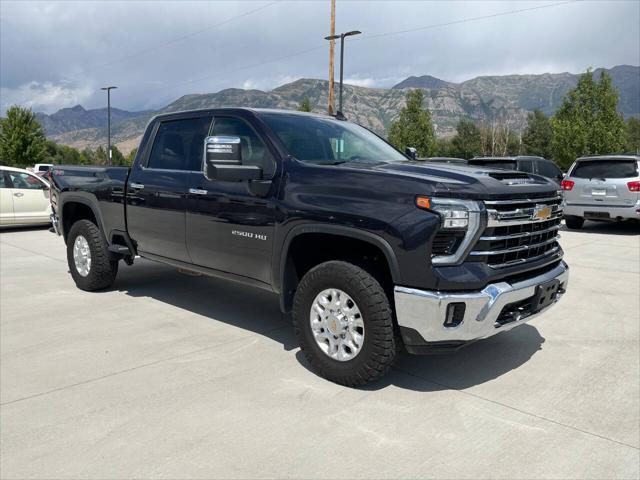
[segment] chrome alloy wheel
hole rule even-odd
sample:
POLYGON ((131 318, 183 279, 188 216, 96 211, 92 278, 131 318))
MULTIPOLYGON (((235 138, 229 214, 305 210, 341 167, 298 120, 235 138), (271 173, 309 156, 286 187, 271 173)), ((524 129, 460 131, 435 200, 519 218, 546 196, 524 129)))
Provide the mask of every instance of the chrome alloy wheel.
POLYGON ((73 248, 73 256, 76 269, 79 274, 83 277, 88 276, 91 266, 91 254, 88 242, 84 236, 80 235, 76 237, 73 248))
POLYGON ((344 292, 338 289, 327 289, 317 295, 312 305, 310 313, 310 324, 316 343, 325 354, 334 360, 345 361, 353 359, 361 350, 363 345, 365 332, 363 319, 360 310, 352 298, 344 292))

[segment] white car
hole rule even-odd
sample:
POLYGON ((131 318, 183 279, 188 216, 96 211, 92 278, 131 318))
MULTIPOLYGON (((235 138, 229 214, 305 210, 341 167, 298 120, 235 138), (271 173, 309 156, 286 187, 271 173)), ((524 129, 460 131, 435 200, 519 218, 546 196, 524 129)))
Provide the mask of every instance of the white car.
POLYGON ((0 222, 0 226, 17 226, 43 224, 50 223, 51 208, 49 196, 49 185, 46 180, 35 174, 23 169, 4 166, 0 166, 0 222))

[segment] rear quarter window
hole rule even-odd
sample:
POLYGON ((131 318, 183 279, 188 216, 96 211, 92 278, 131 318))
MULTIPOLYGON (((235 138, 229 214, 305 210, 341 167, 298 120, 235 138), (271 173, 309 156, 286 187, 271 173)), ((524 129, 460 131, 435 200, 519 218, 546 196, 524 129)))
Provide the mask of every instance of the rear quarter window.
POLYGON ((577 178, 629 178, 638 176, 637 160, 585 160, 583 161, 578 161, 570 175, 577 178))

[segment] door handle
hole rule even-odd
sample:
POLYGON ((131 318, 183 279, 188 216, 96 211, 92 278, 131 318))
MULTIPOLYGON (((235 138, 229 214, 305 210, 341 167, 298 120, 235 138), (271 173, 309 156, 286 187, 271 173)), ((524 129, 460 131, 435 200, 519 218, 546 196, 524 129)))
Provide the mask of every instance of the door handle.
POLYGON ((20 192, 17 192, 15 193, 14 194, 15 197, 20 197, 24 196, 24 193, 20 192))
POLYGON ((203 189, 198 189, 190 188, 189 191, 190 194, 201 195, 207 195, 208 191, 203 189))
POLYGON ((130 185, 131 188, 141 190, 139 189, 144 189, 144 185, 139 183, 132 182, 130 185))

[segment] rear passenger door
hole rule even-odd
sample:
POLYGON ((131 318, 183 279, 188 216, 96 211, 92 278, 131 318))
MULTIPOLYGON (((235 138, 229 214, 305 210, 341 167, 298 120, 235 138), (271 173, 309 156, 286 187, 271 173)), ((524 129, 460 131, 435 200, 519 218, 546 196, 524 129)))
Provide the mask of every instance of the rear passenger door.
POLYGON ((13 201, 13 197, 11 189, 11 181, 7 171, 0 170, 0 225, 9 225, 14 223, 13 201))
POLYGON ((7 173, 11 182, 11 192, 13 200, 13 207, 14 223, 18 224, 41 223, 48 222, 51 211, 49 195, 49 187, 37 175, 26 172, 14 171, 9 170, 7 173))
POLYGON ((137 242, 138 250, 141 254, 150 254, 189 263, 191 259, 187 251, 185 231, 189 170, 194 164, 194 158, 201 154, 204 140, 210 127, 212 115, 197 114, 160 120, 153 128, 152 138, 139 162, 135 164, 129 177, 127 188, 127 220, 128 230, 133 240, 137 242))

